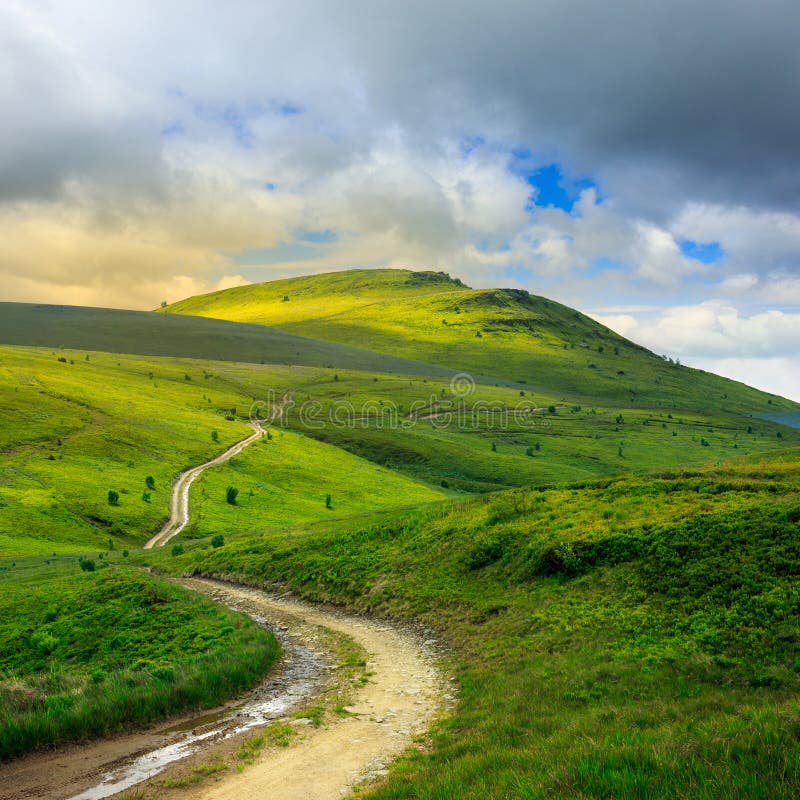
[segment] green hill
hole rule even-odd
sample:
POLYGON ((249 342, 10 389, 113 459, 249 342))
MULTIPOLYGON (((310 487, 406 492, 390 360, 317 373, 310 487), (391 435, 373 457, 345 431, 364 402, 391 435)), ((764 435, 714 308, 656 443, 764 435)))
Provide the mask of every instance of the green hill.
POLYGON ((353 270, 242 286, 182 300, 163 309, 169 314, 195 315, 270 326, 284 331, 350 345, 365 345, 378 352, 489 375, 589 402, 612 402, 650 407, 705 409, 749 413, 797 409, 798 405, 718 376, 674 364, 615 333, 576 310, 522 290, 506 289, 474 290, 441 273, 400 270, 353 270))

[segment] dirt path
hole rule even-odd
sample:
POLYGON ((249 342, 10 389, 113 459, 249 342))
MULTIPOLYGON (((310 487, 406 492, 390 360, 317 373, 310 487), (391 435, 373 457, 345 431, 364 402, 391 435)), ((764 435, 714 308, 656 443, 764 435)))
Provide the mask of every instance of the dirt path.
POLYGON ((249 424, 254 431, 251 435, 235 444, 218 456, 205 463, 189 469, 180 474, 173 485, 170 500, 170 517, 161 530, 144 545, 144 549, 150 549, 157 546, 162 546, 184 529, 189 521, 189 490, 193 481, 207 468, 223 463, 239 453, 250 444, 262 437, 263 431, 259 423, 255 422, 249 424))
POLYGON ((431 642, 421 643, 418 637, 382 623, 267 594, 261 591, 208 580, 193 579, 182 582, 189 588, 245 612, 277 631, 286 655, 276 673, 243 700, 220 709, 170 720, 149 730, 31 755, 0 766, 0 800, 20 800, 33 797, 45 800, 96 800, 129 791, 142 800, 167 796, 164 781, 180 784, 199 766, 226 757, 233 765, 242 740, 258 734, 257 725, 279 720, 292 723, 292 711, 311 702, 337 680, 330 652, 330 630, 350 636, 366 650, 369 682, 355 690, 346 715, 328 714, 320 728, 299 724, 291 746, 268 749, 242 772, 230 769, 206 779, 203 783, 170 790, 168 796, 186 800, 245 800, 249 798, 339 798, 356 784, 373 780, 385 773, 387 763, 424 731, 450 695, 436 665, 431 642))
POLYGON ((287 404, 291 401, 293 395, 287 394, 272 409, 269 419, 250 421, 249 426, 255 431, 250 436, 236 443, 219 455, 205 463, 191 468, 180 474, 173 485, 170 498, 170 517, 159 532, 144 545, 144 549, 150 549, 157 546, 162 546, 182 531, 189 522, 189 492, 192 482, 206 469, 223 463, 239 453, 246 447, 261 438, 264 433, 262 422, 269 423, 281 417, 287 404))
MULTIPOLYGON (((277 614, 298 624, 322 626, 353 637, 368 653, 369 682, 359 691, 346 716, 317 728, 305 728, 303 739, 293 747, 273 749, 241 773, 226 774, 218 783, 189 790, 185 796, 197 800, 245 800, 249 798, 328 800, 344 796, 356 784, 371 781, 386 773, 388 763, 425 731, 442 707, 446 693, 445 684, 435 665, 430 641, 423 644, 415 636, 381 623, 285 599, 274 599, 256 590, 217 584, 210 596, 226 602, 232 599, 244 610, 269 617, 277 614)), ((195 582, 189 582, 193 588, 200 588, 195 582)), ((203 581, 208 588, 216 585, 203 581)))

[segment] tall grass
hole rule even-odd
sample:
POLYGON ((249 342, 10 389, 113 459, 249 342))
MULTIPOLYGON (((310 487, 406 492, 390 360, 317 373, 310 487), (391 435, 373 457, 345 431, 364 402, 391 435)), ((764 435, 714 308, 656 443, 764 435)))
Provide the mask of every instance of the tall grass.
POLYGON ((253 685, 270 668, 280 649, 271 633, 255 625, 250 619, 153 576, 127 567, 107 567, 102 560, 97 572, 81 572, 75 559, 45 560, 30 558, 9 564, 0 562, 0 759, 14 757, 33 749, 99 736, 134 726, 143 725, 185 710, 212 706, 231 698, 253 685))
POLYGON ((65 693, 47 694, 39 692, 0 691, 0 759, 8 759, 37 748, 102 736, 134 726, 141 726, 183 711, 217 705, 251 687, 267 670, 278 655, 278 646, 274 640, 265 645, 262 637, 250 635, 234 646, 150 672, 121 670, 110 673, 97 683, 88 678, 65 693))

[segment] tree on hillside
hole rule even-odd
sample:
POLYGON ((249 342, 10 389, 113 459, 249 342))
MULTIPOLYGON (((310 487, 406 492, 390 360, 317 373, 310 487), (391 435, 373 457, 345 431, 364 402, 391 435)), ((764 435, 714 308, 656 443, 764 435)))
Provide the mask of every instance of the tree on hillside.
POLYGON ((233 486, 229 486, 226 490, 226 502, 232 505, 236 505, 239 490, 233 486))
POLYGON ((109 505, 113 505, 115 506, 119 504, 119 493, 114 490, 109 490, 107 497, 109 505))

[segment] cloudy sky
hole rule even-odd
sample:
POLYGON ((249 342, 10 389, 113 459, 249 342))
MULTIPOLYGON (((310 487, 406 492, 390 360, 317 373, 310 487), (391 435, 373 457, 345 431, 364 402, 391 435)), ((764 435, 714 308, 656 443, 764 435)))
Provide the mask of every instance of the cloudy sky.
POLYGON ((656 351, 800 399, 800 8, 795 0, 668 0, 459 0, 325 0, 201 2, 197 0, 1 0, 0 22, 0 299, 146 308, 202 291, 283 276, 350 267, 393 266, 446 270, 475 286, 520 286, 573 305, 656 351))

